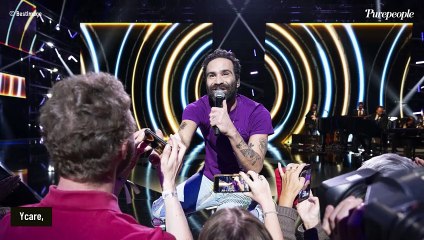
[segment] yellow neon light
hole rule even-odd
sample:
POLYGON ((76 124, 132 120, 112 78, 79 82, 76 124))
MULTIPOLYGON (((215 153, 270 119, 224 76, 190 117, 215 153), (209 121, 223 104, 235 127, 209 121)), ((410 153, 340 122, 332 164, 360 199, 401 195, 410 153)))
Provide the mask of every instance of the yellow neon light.
POLYGON ((277 81, 276 82, 277 88, 276 86, 277 91, 277 95, 274 101, 273 106, 271 110, 271 118, 273 119, 277 113, 280 109, 283 97, 283 86, 281 74, 277 66, 269 56, 268 54, 265 54, 265 62, 270 66, 277 81))
POLYGON ((400 113, 400 117, 402 118, 404 117, 403 112, 403 100, 404 86, 406 81, 406 77, 409 69, 409 65, 411 58, 412 57, 409 57, 406 64, 402 79, 400 91, 399 95, 400 97, 399 101, 400 113))
MULTIPOLYGON (((143 128, 140 125, 139 120, 136 113, 137 113, 134 95, 134 87, 136 70, 138 65, 139 58, 143 47, 145 43, 158 25, 159 25, 154 23, 155 24, 146 25, 144 26, 148 26, 148 30, 145 36, 144 37, 136 57, 135 64, 133 70, 131 86, 131 96, 132 104, 134 115, 138 129, 139 129, 143 128)), ((164 26, 166 26, 161 24, 160 25, 164 26)))
POLYGON ((36 5, 33 4, 28 1, 24 0, 21 0, 21 1, 26 3, 34 8, 36 8, 36 5))
MULTIPOLYGON (((305 68, 307 76, 308 89, 307 98, 307 102, 306 107, 303 113, 303 116, 306 116, 312 104, 313 93, 312 90, 313 85, 312 82, 312 75, 310 65, 304 52, 300 46, 292 36, 284 29, 280 26, 274 23, 268 23, 267 25, 271 27, 271 28, 275 30, 287 39, 288 39, 291 44, 293 45, 300 56, 303 64, 305 68)), ((301 132, 304 125, 304 122, 302 117, 302 120, 297 126, 294 132, 296 134, 300 133, 301 132)))
POLYGON ((36 13, 36 10, 34 10, 33 13, 35 13, 35 14, 31 14, 29 18, 28 18, 24 28, 24 30, 21 36, 21 38, 19 46, 19 50, 22 50, 22 45, 23 39, 27 30, 29 26, 29 24, 30 24, 36 13))
POLYGON ((173 132, 177 132, 179 126, 176 120, 174 111, 171 107, 169 97, 170 92, 169 87, 170 77, 172 66, 176 60, 177 56, 180 56, 180 52, 187 43, 192 38, 201 31, 211 25, 211 23, 205 23, 201 24, 184 37, 174 50, 168 62, 165 70, 164 79, 163 78, 164 83, 162 89, 162 95, 165 101, 163 102, 165 110, 165 114, 173 132))
POLYGON ((130 25, 132 24, 135 26, 149 26, 153 25, 160 26, 168 26, 173 24, 171 23, 121 23, 123 22, 117 23, 109 23, 103 22, 105 23, 82 23, 88 25, 95 27, 102 27, 107 26, 105 27, 116 26, 121 26, 125 27, 130 25))
POLYGON ((81 51, 80 54, 80 66, 81 74, 86 74, 85 62, 81 51))
POLYGON ((342 111, 342 115, 347 115, 348 113, 348 109, 350 101, 350 76, 348 63, 345 51, 339 37, 338 36, 335 30, 331 24, 326 24, 325 26, 334 42, 336 46, 337 50, 339 54, 343 69, 344 83, 345 88, 344 89, 344 95, 342 111))
POLYGON ((195 84, 195 98, 196 100, 200 99, 201 95, 200 96, 201 85, 202 79, 203 69, 200 69, 200 70, 197 76, 195 84))

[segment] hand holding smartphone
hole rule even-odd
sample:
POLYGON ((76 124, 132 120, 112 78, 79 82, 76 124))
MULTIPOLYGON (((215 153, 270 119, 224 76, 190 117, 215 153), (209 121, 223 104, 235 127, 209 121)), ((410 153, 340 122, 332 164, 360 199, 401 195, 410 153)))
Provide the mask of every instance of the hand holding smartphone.
POLYGON ((162 154, 163 151, 167 143, 167 142, 160 137, 151 130, 150 129, 146 129, 145 132, 145 137, 144 141, 146 141, 154 150, 160 154, 162 154))
MULTIPOLYGON (((297 195, 293 202, 293 206, 297 205, 297 203, 301 202, 309 198, 310 191, 311 175, 311 167, 309 164, 304 166, 298 177, 303 177, 305 178, 305 182, 302 188, 297 195)), ((275 171, 276 180, 277 192, 279 198, 281 194, 281 192, 285 190, 283 189, 282 188, 282 180, 278 168, 275 171)), ((284 174, 286 172, 286 168, 282 168, 284 174)))
POLYGON ((251 191, 249 186, 245 180, 239 175, 241 174, 218 174, 214 176, 214 192, 219 193, 230 193, 245 192, 249 192, 251 191))

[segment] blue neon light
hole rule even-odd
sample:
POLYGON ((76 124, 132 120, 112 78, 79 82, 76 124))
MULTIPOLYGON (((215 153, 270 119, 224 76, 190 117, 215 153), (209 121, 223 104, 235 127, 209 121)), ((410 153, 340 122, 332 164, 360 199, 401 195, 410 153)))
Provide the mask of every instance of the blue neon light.
POLYGON ((359 45, 355 35, 350 24, 343 24, 348 34, 352 44, 354 48, 357 63, 358 67, 359 79, 359 90, 358 101, 356 102, 363 102, 364 100, 364 94, 365 86, 364 73, 362 56, 361 54, 359 45))
POLYGON ((86 27, 85 24, 81 23, 80 26, 81 29, 84 37, 86 40, 88 44, 90 55, 93 62, 94 71, 97 73, 99 72, 99 66, 96 51, 94 45, 86 27))
POLYGON ((324 70, 325 80, 325 93, 324 112, 322 113, 322 117, 328 117, 328 113, 329 114, 332 101, 332 95, 333 97, 332 88, 332 80, 329 61, 322 47, 318 42, 314 36, 306 26, 302 24, 303 28, 306 30, 313 40, 314 41, 319 53, 324 70))
POLYGON ((281 58, 282 58, 286 65, 289 70, 291 79, 292 81, 292 97, 291 102, 287 116, 281 124, 275 128, 275 131, 273 135, 269 136, 269 141, 271 141, 279 135, 283 129, 287 121, 289 120, 293 110, 296 96, 296 79, 292 68, 288 60, 284 54, 282 53, 280 49, 275 46, 272 42, 267 39, 266 38, 265 43, 268 45, 275 51, 276 51, 281 58))
POLYGON ((116 62, 116 64, 114 76, 117 78, 118 78, 118 73, 121 57, 123 50, 124 47, 126 43, 128 36, 134 25, 134 23, 131 23, 125 35, 120 47, 118 55, 116 62))
POLYGON ((149 64, 148 74, 147 78, 146 87, 146 99, 149 101, 146 101, 147 105, 149 118, 151 121, 154 130, 158 129, 158 125, 154 116, 153 111, 152 102, 156 102, 151 100, 151 89, 153 69, 155 65, 158 55, 163 45, 170 35, 179 25, 178 23, 177 23, 172 25, 172 26, 166 33, 159 43, 157 48, 155 50, 154 54, 152 58, 151 64, 149 64))
POLYGON ((384 101, 383 97, 384 93, 384 89, 387 76, 386 76, 388 68, 389 61, 393 53, 395 47, 401 35, 405 28, 406 28, 407 24, 403 24, 403 25, 392 44, 388 54, 384 65, 382 77, 380 83, 379 101, 379 105, 382 106, 384 106, 384 101))

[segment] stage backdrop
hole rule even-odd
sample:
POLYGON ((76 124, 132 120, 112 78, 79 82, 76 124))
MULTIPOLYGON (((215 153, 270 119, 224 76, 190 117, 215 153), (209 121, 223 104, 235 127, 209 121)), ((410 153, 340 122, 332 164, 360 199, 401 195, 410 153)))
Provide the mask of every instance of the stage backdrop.
MULTIPOLYGON (((407 94, 403 88, 407 73, 410 56, 408 44, 411 37, 412 24, 337 24, 290 24, 268 23, 266 29, 264 65, 266 70, 264 84, 265 98, 263 103, 271 113, 275 130, 275 134, 270 137, 270 141, 290 141, 291 135, 301 133, 304 123, 304 117, 312 104, 317 102, 320 117, 350 114, 359 101, 364 101, 369 112, 373 112, 377 105, 384 105, 393 115, 398 115, 402 97, 407 94)), ((117 76, 125 85, 133 100, 133 109, 139 127, 159 128, 167 135, 177 132, 183 108, 206 92, 201 77, 201 61, 211 51, 213 35, 211 23, 195 24, 163 23, 81 23, 82 36, 81 65, 82 72, 93 71, 105 71, 117 76)))

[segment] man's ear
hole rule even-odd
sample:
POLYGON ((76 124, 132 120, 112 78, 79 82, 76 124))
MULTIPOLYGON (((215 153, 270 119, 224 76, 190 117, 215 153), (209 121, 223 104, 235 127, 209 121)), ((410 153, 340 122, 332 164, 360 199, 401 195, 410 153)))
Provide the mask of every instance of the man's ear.
POLYGON ((236 85, 238 89, 240 86, 240 79, 237 80, 237 85, 236 85))

